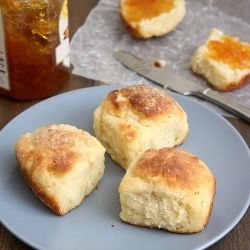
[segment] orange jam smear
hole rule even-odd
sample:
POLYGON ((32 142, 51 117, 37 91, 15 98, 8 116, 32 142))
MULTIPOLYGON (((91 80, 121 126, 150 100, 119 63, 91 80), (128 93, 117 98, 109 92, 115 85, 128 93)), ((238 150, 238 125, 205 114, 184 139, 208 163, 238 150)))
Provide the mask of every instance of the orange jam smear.
POLYGON ((143 19, 150 19, 159 15, 163 13, 168 13, 173 9, 174 9, 176 5, 175 6, 174 0, 127 0, 125 4, 126 5, 126 9, 127 21, 132 22, 138 22, 142 20, 143 19))
POLYGON ((209 42, 207 46, 209 50, 209 51, 206 55, 210 58, 219 62, 226 64, 232 69, 237 69, 235 68, 241 69, 250 68, 250 44, 246 43, 242 43, 239 39, 229 36, 223 36, 222 40, 220 41, 213 40, 209 42))

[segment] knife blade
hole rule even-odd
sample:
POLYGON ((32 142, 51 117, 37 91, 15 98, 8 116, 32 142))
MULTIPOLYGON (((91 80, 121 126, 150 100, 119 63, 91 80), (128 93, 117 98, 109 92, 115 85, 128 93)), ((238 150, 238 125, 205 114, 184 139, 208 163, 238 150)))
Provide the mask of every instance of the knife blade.
POLYGON ((187 96, 195 96, 206 100, 215 104, 250 123, 250 108, 242 105, 212 89, 203 86, 193 82, 189 80, 174 74, 166 69, 157 67, 153 64, 128 52, 124 50, 118 50, 115 55, 117 59, 121 62, 128 68, 134 71, 153 82, 180 94, 187 96))

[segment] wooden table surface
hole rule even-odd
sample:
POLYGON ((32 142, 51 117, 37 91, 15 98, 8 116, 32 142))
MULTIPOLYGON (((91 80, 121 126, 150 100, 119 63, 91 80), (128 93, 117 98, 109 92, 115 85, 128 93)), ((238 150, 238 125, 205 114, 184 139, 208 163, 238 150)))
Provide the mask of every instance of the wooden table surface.
MULTIPOLYGON (((236 226, 224 237, 216 243, 208 248, 210 250, 243 250, 250 249, 250 209, 248 208, 247 212, 236 226)), ((16 101, 0 95, 0 130, 10 121, 20 113, 33 105, 41 101, 42 100, 38 100, 23 102, 16 101)), ((89 11, 97 2, 97 0, 69 0, 70 32, 71 37, 75 32, 84 22, 89 11)), ((19 240, 0 224, 0 250, 29 250, 33 249, 19 240)), ((99 83, 89 79, 74 75, 72 75, 69 81, 57 94, 77 89, 99 85, 99 83)), ((244 139, 250 148, 250 124, 238 119, 225 117, 236 129, 237 129, 244 139)), ((233 205, 233 196, 232 198, 232 207, 233 205)))

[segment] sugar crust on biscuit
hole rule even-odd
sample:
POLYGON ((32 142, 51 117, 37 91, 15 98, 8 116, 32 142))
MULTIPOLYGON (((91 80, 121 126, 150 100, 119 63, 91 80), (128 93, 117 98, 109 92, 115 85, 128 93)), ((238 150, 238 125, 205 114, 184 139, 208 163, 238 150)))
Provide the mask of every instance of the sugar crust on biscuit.
POLYGON ((29 133, 21 136, 18 140, 15 146, 15 154, 21 170, 28 184, 37 197, 46 205, 59 215, 64 215, 81 204, 85 197, 91 193, 102 177, 104 173, 104 157, 105 149, 96 138, 92 136, 88 133, 73 126, 63 124, 57 125, 53 124, 37 129, 33 134, 29 133))
POLYGON ((158 148, 169 146, 177 146, 183 143, 188 134, 188 129, 187 114, 183 109, 170 95, 165 92, 147 85, 134 85, 114 90, 108 93, 108 94, 99 106, 94 113, 94 123, 93 125, 97 139, 101 142, 114 161, 126 170, 133 158, 141 154, 148 148, 158 148))

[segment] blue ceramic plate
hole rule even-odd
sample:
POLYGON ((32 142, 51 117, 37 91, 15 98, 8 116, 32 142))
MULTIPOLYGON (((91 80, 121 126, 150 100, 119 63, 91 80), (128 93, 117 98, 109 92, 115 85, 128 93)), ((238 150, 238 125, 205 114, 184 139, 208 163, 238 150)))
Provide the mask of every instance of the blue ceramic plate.
POLYGON ((11 121, 0 133, 0 215, 1 223, 16 236, 29 245, 37 249, 57 250, 82 249, 104 250, 141 249, 165 249, 186 250, 203 249, 213 244, 229 232, 243 216, 248 207, 250 198, 250 155, 247 145, 237 131, 222 117, 213 111, 199 103, 188 98, 176 94, 170 93, 181 105, 187 113, 190 131, 187 139, 180 148, 186 149, 197 156, 206 163, 216 177, 217 185, 217 192, 211 218, 207 227, 200 233, 189 235, 174 234, 163 230, 132 226, 121 221, 119 217, 120 208, 118 190, 119 184, 124 174, 123 170, 106 155, 106 167, 104 176, 99 185, 99 189, 95 189, 84 201, 79 207, 62 217, 55 214, 36 197, 26 183, 18 167, 14 154, 14 146, 19 136, 28 132, 32 133, 38 128, 50 124, 58 124, 62 123, 72 125, 85 130, 94 135, 93 126, 93 113, 110 90, 120 86, 107 86, 87 88, 70 92, 50 98, 30 108, 11 121))

